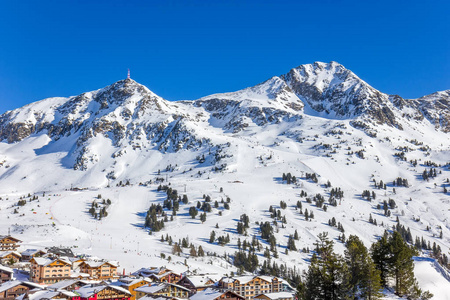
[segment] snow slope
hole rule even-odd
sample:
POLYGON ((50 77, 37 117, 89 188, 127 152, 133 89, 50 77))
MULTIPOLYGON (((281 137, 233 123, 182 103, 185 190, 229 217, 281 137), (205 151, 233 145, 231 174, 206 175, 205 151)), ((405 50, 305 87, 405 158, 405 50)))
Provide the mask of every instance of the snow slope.
MULTIPOLYGON (((277 261, 305 271, 311 254, 300 251, 285 253, 288 237, 297 230, 301 240, 295 242, 298 249, 312 249, 318 234, 327 230, 338 251, 343 252, 345 246, 337 239, 342 233, 327 223, 333 216, 345 228, 345 235, 356 234, 369 246, 386 230, 390 230, 398 218, 401 224, 409 228, 413 237, 423 238, 448 253, 450 245, 450 196, 443 188, 448 188, 450 142, 445 122, 448 109, 446 92, 413 100, 387 95, 375 90, 341 65, 333 62, 299 66, 287 74, 237 92, 213 95, 193 101, 168 102, 133 80, 124 80, 102 89, 75 97, 46 99, 0 116, 0 227, 5 235, 8 228, 24 242, 22 249, 64 245, 74 247, 75 251, 118 261, 127 272, 143 267, 165 265, 181 270, 227 274, 237 271, 228 258, 237 250, 237 242, 261 236, 257 222, 273 221, 268 210, 271 205, 285 217, 286 224, 276 220, 277 261), (163 204, 167 194, 157 188, 167 183, 181 195, 187 194, 190 203, 182 204, 171 222, 172 211, 165 209, 168 219, 163 230, 150 234, 144 226, 146 212, 152 203, 163 204), (187 248, 181 256, 173 255, 171 246, 160 239, 170 235, 174 241, 184 238, 216 256, 190 257, 187 248), (204 223, 189 216, 189 208, 205 201, 203 195, 211 196, 212 209, 204 223), (108 216, 96 221, 88 211, 94 201, 102 203, 103 199, 112 201, 107 210, 108 216), (243 213, 249 215, 250 225, 247 236, 237 234, 236 225, 243 213), (317 194, 324 195, 327 211, 299 196, 304 190, 310 199, 317 194), (219 236, 230 234, 230 243, 224 246, 208 242, 212 230, 219 236), (334 205, 328 205, 331 189, 340 187, 345 196, 334 205), (390 216, 384 216, 383 201, 391 199, 397 203, 390 216), (289 185, 281 180, 282 174, 288 172, 297 177, 297 183, 289 185), (307 221, 296 206, 300 200, 303 209, 314 213, 314 219, 307 221), (422 172, 431 168, 436 168, 436 177, 423 180, 422 172), (398 177, 407 179, 409 187, 392 185, 398 177), (360 195, 366 189, 377 196, 370 201, 360 195), (318 183, 307 178, 307 173, 317 173, 318 183), (374 187, 381 179, 386 185, 386 189, 374 187), (377 226, 368 222, 370 215, 377 220, 377 226), (287 203, 287 209, 280 209, 280 200, 287 203), (16 205, 21 198, 27 200, 24 206, 16 205), (230 198, 230 209, 224 208, 226 199, 230 198)), ((436 294, 434 299, 444 299, 450 283, 431 261, 417 259, 416 273, 421 286, 436 294)), ((261 240, 262 248, 258 253, 261 264, 267 242, 261 240)))

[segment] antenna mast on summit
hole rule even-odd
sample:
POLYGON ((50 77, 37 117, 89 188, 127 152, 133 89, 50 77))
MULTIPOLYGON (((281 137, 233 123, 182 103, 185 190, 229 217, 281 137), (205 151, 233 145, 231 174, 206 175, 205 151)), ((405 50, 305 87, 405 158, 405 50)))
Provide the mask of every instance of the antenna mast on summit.
POLYGON ((130 79, 130 69, 128 69, 128 72, 127 79, 130 79))

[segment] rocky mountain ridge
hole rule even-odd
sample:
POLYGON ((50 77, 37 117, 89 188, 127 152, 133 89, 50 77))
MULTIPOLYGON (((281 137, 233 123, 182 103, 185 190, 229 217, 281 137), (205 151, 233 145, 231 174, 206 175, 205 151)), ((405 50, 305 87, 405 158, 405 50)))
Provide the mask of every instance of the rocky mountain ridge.
POLYGON ((131 79, 122 80, 102 89, 68 98, 48 98, 0 115, 0 139, 12 144, 32 135, 47 134, 53 142, 65 137, 72 137, 76 139, 76 143, 70 154, 74 163, 74 169, 88 169, 89 141, 96 136, 101 135, 111 140, 112 145, 122 150, 128 145, 138 150, 145 145, 140 141, 147 141, 161 151, 177 152, 183 149, 199 148, 210 143, 208 131, 210 126, 226 134, 237 134, 252 125, 258 126, 294 122, 299 122, 306 115, 310 114, 330 119, 341 120, 350 120, 350 124, 356 128, 361 129, 371 136, 377 136, 378 125, 386 125, 401 130, 412 123, 431 124, 438 130, 445 132, 450 131, 449 112, 450 91, 439 92, 413 100, 407 100, 395 95, 388 95, 376 90, 343 66, 335 62, 325 63, 317 62, 313 64, 302 65, 279 77, 276 76, 260 84, 236 92, 216 94, 192 101, 167 101, 131 79))

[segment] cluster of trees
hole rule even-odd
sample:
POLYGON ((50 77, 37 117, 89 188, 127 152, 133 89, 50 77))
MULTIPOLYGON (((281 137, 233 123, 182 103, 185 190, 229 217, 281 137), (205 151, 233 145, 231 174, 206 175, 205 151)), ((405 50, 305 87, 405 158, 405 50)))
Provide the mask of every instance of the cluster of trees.
MULTIPOLYGON (((99 204, 95 201, 92 202, 91 207, 89 210, 90 215, 96 219, 100 220, 104 217, 108 217, 107 208, 111 203, 111 200, 109 199, 105 200, 104 198, 102 201, 99 208, 99 204)), ((97 197, 97 199, 101 199, 101 195, 99 194, 97 197)))
POLYGON ((336 188, 332 188, 330 192, 330 197, 333 197, 338 199, 342 199, 344 195, 344 193, 341 189, 340 187, 336 188))
MULTIPOLYGON (((287 223, 286 217, 281 214, 281 210, 273 208, 272 204, 269 208, 270 216, 272 218, 275 220, 278 220, 285 224, 287 223)), ((277 221, 273 221, 275 222, 277 221)))
POLYGON ((367 201, 371 201, 371 200, 376 198, 376 195, 374 191, 370 192, 369 190, 364 190, 361 195, 363 199, 366 199, 367 201))
POLYGON ((329 219, 328 224, 329 226, 336 227, 339 231, 344 232, 345 232, 345 231, 342 224, 340 222, 336 222, 336 221, 335 217, 332 217, 332 219, 329 219))
POLYGON ((397 177, 396 180, 393 181, 393 186, 398 186, 409 187, 409 184, 407 179, 399 177, 397 177))
POLYGON ((290 173, 286 173, 288 174, 283 173, 282 175, 282 179, 284 182, 285 180, 287 184, 291 184, 291 183, 295 184, 297 181, 296 176, 292 176, 292 174, 290 173))
POLYGON ((257 254, 253 251, 247 251, 249 252, 244 251, 240 250, 242 251, 236 251, 234 255, 233 264, 238 268, 240 273, 244 273, 242 271, 255 272, 259 265, 257 254))
POLYGON ((247 235, 247 230, 249 227, 249 217, 245 214, 244 214, 240 216, 240 220, 237 224, 237 230, 238 234, 247 235))
POLYGON ((309 179, 314 182, 317 183, 318 181, 318 179, 316 173, 307 173, 306 172, 305 177, 308 181, 309 179))
POLYGON ((164 228, 164 220, 158 220, 158 216, 162 216, 163 212, 163 207, 159 204, 152 204, 147 212, 145 222, 145 228, 150 228, 152 232, 157 232, 164 228))
POLYGON ((200 245, 197 249, 192 243, 189 245, 183 245, 183 243, 180 247, 180 243, 174 243, 172 247, 172 254, 179 255, 183 252, 182 248, 189 248, 189 255, 192 257, 201 257, 205 256, 205 253, 202 247, 200 245))
POLYGON ((424 292, 418 288, 413 271, 414 266, 412 258, 416 251, 406 243, 398 232, 394 231, 391 235, 387 233, 368 250, 357 236, 351 235, 346 242, 346 248, 344 256, 334 253, 333 242, 329 240, 326 233, 318 235, 315 252, 312 257, 310 266, 305 276, 305 280, 298 285, 298 298, 310 300, 327 299, 366 299, 373 300, 382 298, 382 288, 387 287, 390 282, 394 282, 395 293, 399 296, 406 296, 410 299, 428 299, 433 296, 428 292, 424 292))
POLYGON ((437 173, 435 168, 430 168, 428 172, 426 169, 425 169, 422 174, 422 176, 423 180, 427 180, 427 182, 429 178, 433 178, 437 176, 437 173))
POLYGON ((380 180, 380 181, 378 184, 374 178, 373 180, 375 188, 381 189, 385 189, 386 191, 386 184, 382 181, 384 180, 380 180))
POLYGON ((217 239, 218 244, 222 246, 223 246, 230 242, 230 237, 228 233, 226 236, 220 236, 216 238, 216 233, 213 229, 210 234, 209 243, 213 244, 216 240, 217 239))

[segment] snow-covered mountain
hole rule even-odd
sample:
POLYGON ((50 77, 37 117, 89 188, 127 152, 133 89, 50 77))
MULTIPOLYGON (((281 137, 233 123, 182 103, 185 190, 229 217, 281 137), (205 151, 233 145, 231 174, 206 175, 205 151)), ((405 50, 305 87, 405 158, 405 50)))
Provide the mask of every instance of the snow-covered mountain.
MULTIPOLYGON (((262 83, 236 92, 216 94, 192 101, 167 101, 132 79, 122 80, 102 89, 67 98, 48 98, 0 115, 0 225, 4 228, 10 227, 32 246, 66 244, 88 248, 92 253, 122 260, 127 268, 138 267, 130 257, 149 263, 161 260, 160 253, 171 251, 169 246, 143 228, 145 214, 151 203, 164 203, 165 193, 156 189, 161 184, 167 184, 189 198, 189 204, 181 206, 177 215, 167 222, 161 234, 182 238, 188 236, 190 241, 213 253, 234 253, 238 238, 245 240, 236 231, 236 222, 244 212, 250 217, 249 235, 259 236, 259 222, 270 220, 269 206, 279 208, 281 199, 289 205, 282 212, 288 223, 278 222, 276 235, 280 253, 284 251, 288 236, 296 229, 301 237, 298 248, 311 248, 319 233, 327 231, 336 239, 341 233, 327 224, 333 215, 345 228, 345 235, 358 234, 368 244, 399 220, 416 236, 438 244, 446 254, 450 246, 450 196, 448 192, 450 141, 449 107, 450 91, 439 92, 416 99, 406 99, 378 91, 339 63, 317 63, 295 67, 284 75, 273 77, 262 83), (212 209, 204 223, 189 216, 188 208, 204 201, 204 194, 221 204, 212 209), (87 211, 99 194, 111 200, 108 216, 101 221, 94 220, 87 211), (219 235, 231 234, 231 243, 224 247, 207 242, 212 229, 219 235), (22 208, 15 203, 29 193, 38 195, 47 194, 39 203, 31 201, 22 208), (296 209, 297 200, 316 217, 308 222, 296 209), (312 199, 317 193, 329 200, 327 212, 317 205, 312 199), (333 206, 331 189, 340 187, 345 197, 333 206), (291 173, 299 179, 291 186, 281 179, 283 173, 291 173), (395 200, 389 216, 384 214, 383 201, 395 200), (421 174, 433 168, 437 174, 424 180, 421 174), (371 202, 361 196, 364 190, 370 190, 371 202), (398 178, 407 180, 407 186, 393 184, 398 178), (229 211, 221 202, 228 197, 231 202, 229 211), (368 222, 370 215, 379 221, 376 226, 368 222), (317 174, 318 180, 311 181, 308 174, 317 174), (298 196, 305 191, 310 199, 298 196), (379 188, 380 180, 387 185, 379 188)), ((280 254, 279 261, 305 268, 309 253, 280 254)), ((213 271, 230 272, 231 267, 218 257, 213 271)), ((194 267, 203 268, 210 263, 206 260, 189 260, 194 267)), ((337 242, 336 246, 341 252, 344 246, 337 242)))

